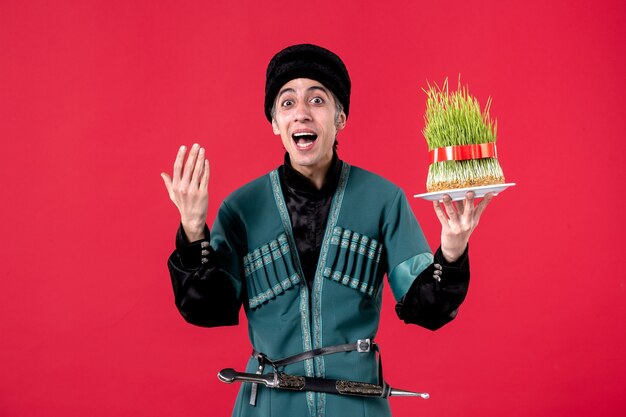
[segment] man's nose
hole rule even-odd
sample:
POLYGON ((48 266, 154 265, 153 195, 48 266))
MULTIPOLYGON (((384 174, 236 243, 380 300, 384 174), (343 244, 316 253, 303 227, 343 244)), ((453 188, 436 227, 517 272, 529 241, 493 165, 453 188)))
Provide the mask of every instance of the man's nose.
POLYGON ((295 119, 296 121, 300 121, 311 120, 311 116, 310 109, 308 105, 305 101, 301 101, 296 104, 295 113, 295 119))

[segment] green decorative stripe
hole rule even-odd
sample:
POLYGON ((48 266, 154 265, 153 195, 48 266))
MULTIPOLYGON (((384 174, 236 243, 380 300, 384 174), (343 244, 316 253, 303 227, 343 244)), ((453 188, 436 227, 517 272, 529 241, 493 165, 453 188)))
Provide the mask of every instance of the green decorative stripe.
POLYGON ((254 297, 249 299, 249 305, 252 309, 260 305, 269 300, 275 298, 279 294, 299 284, 300 282, 300 278, 297 273, 290 277, 283 280, 277 284, 273 287, 265 291, 254 297))
POLYGON ((285 234, 281 234, 277 239, 256 249, 243 257, 244 271, 246 277, 249 277, 253 272, 262 268, 279 259, 283 256, 287 255, 290 251, 287 238, 285 234))
MULTIPOLYGON (((330 245, 333 234, 341 209, 344 194, 350 171, 350 165, 344 162, 335 194, 332 201, 327 222, 326 230, 320 251, 320 257, 314 279, 312 299, 312 309, 314 336, 314 348, 320 348, 323 346, 322 333, 322 294, 324 278, 323 277, 323 269, 326 264, 330 245)), ((318 392, 317 397, 318 412, 317 417, 324 417, 325 413, 326 394, 318 392)), ((325 377, 325 364, 322 356, 316 356, 315 360, 319 377, 325 377)))
MULTIPOLYGON (((290 218, 282 192, 279 179, 278 170, 273 170, 269 175, 272 187, 274 197, 286 235, 293 262, 298 272, 299 277, 304 277, 293 235, 290 218)), ((312 350, 312 346, 309 323, 308 290, 307 285, 300 285, 300 308, 301 328, 303 343, 303 351, 312 350)), ((311 416, 316 417, 317 415, 314 399, 314 392, 307 391, 306 395, 308 408, 311 416)), ((311 358, 304 361, 305 375, 310 377, 314 376, 313 361, 311 358)))

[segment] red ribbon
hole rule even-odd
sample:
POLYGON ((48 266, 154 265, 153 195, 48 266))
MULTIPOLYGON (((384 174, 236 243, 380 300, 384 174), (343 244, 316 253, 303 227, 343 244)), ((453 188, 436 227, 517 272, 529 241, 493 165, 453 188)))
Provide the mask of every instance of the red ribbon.
POLYGON ((487 143, 466 145, 450 146, 435 149, 429 152, 429 156, 430 164, 441 161, 458 160, 478 159, 485 158, 497 158, 497 152, 495 142, 487 143))

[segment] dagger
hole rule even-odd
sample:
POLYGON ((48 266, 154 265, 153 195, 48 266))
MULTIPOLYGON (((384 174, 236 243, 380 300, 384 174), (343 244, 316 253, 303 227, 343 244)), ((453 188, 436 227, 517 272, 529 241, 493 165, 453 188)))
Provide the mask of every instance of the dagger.
POLYGON ((429 393, 421 393, 392 388, 386 384, 379 385, 361 382, 320 378, 297 376, 286 374, 282 372, 277 372, 266 374, 257 374, 238 372, 231 368, 221 370, 218 374, 218 379, 223 382, 227 383, 240 382, 246 382, 262 384, 269 388, 298 391, 308 391, 323 392, 332 394, 386 398, 390 396, 404 396, 419 397, 425 399, 429 398, 429 393))

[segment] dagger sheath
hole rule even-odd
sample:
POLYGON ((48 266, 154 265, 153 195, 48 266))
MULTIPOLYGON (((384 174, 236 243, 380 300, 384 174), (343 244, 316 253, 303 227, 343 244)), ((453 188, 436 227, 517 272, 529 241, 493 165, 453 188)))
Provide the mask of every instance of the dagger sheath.
POLYGON ((419 393, 402 390, 394 389, 385 384, 382 386, 374 384, 360 382, 309 377, 289 375, 281 372, 268 374, 257 374, 238 372, 231 368, 227 368, 218 373, 218 378, 224 383, 243 382, 259 383, 271 388, 296 391, 311 391, 342 395, 373 397, 380 397, 385 398, 391 396, 418 396, 425 399, 429 399, 429 394, 425 393, 419 393))

